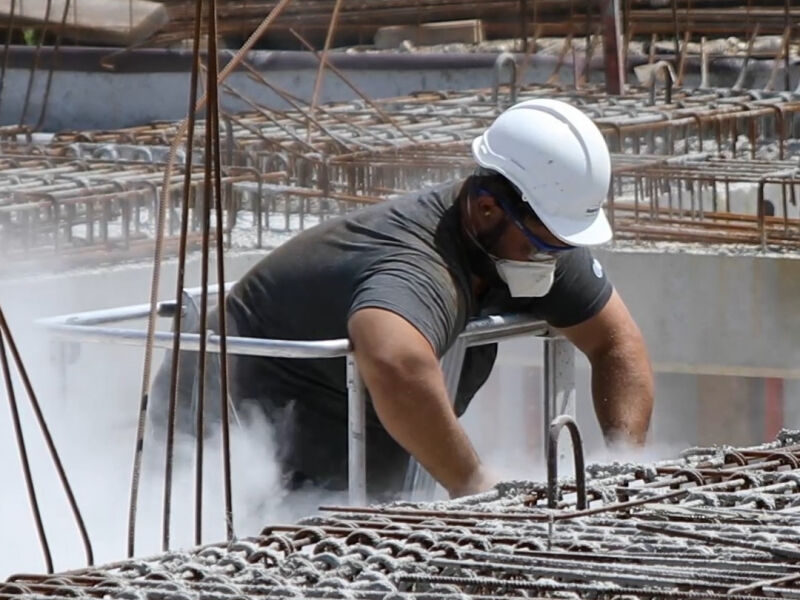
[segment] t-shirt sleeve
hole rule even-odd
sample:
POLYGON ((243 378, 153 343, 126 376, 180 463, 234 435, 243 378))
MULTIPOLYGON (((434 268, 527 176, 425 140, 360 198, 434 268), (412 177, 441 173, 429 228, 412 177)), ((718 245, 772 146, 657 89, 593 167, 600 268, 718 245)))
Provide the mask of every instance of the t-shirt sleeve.
POLYGON ((380 308, 394 312, 408 321, 425 336, 438 356, 442 356, 452 342, 461 313, 455 285, 446 268, 421 261, 407 261, 383 265, 357 286, 350 307, 348 318, 362 308, 380 308))
POLYGON ((612 293, 613 287, 599 261, 593 257, 587 248, 579 248, 559 256, 553 286, 550 291, 537 305, 537 315, 554 327, 563 328, 579 324, 594 316, 604 308, 612 293))

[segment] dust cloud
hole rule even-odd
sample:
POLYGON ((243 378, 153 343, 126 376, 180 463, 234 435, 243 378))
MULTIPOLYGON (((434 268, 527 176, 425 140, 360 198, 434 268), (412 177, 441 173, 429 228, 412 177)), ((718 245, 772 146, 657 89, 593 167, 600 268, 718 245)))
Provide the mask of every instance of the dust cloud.
MULTIPOLYGON (((95 565, 126 558, 129 500, 143 361, 141 348, 91 344, 59 346, 34 322, 40 317, 145 302, 149 269, 126 268, 0 282, 0 303, 9 321, 85 521, 94 550, 95 565)), ((259 415, 250 415, 239 425, 231 424, 231 446, 235 533, 240 537, 258 534, 267 523, 290 522, 315 510, 320 503, 341 501, 340 497, 309 493, 285 499, 274 457, 271 427, 259 415)), ((29 501, 4 387, 0 393, 0 581, 17 572, 45 572, 45 565, 29 501)), ((17 400, 38 500, 56 572, 87 565, 79 532, 25 393, 17 384, 17 400)), ((164 440, 155 438, 151 427, 146 432, 136 527, 136 556, 147 556, 161 552, 165 454, 164 440)), ((180 436, 176 439, 171 519, 171 548, 180 549, 194 547, 195 465, 195 439, 180 436)), ((206 435, 204 467, 203 543, 225 540, 225 522, 221 442, 219 432, 206 435)), ((154 355, 154 367, 161 362, 161 354, 154 355)))

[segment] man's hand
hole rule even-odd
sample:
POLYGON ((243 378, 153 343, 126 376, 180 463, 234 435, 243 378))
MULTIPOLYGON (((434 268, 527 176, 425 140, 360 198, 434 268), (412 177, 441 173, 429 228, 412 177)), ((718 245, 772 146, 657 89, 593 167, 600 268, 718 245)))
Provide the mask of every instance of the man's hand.
POLYGON ((606 441, 610 443, 621 441, 641 445, 645 442, 653 407, 654 386, 652 372, 646 347, 641 333, 618 294, 614 291, 606 306, 596 315, 583 323, 562 330, 565 336, 584 352, 592 365, 592 388, 595 411, 606 441))
POLYGON ((349 335, 353 345, 357 365, 371 396, 373 404, 380 421, 393 438, 419 461, 428 471, 453 497, 479 492, 490 488, 494 483, 484 470, 477 455, 451 406, 438 358, 426 338, 405 319, 390 311, 374 308, 367 308, 356 311, 348 322, 349 335))

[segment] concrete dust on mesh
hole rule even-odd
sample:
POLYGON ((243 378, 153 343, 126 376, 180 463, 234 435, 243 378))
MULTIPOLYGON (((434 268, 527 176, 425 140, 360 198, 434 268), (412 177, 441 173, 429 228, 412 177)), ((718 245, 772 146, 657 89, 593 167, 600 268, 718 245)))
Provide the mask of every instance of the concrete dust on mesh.
MULTIPOLYGON (((306 518, 293 525, 267 526, 261 536, 198 548, 190 552, 174 552, 63 576, 49 583, 52 594, 87 598, 98 593, 171 594, 200 599, 213 584, 215 597, 266 596, 324 598, 501 597, 527 595, 542 597, 599 598, 701 597, 715 600, 792 595, 800 537, 796 472, 800 432, 783 431, 774 442, 751 448, 710 447, 685 449, 680 458, 652 463, 597 464, 586 469, 596 514, 575 512, 570 479, 561 480, 561 506, 554 512, 542 507, 547 485, 536 481, 506 482, 485 493, 461 499, 431 503, 401 502, 369 508, 343 508, 306 518), (620 496, 649 502, 635 506, 620 506, 620 496), (694 479, 695 486, 686 487, 687 478, 694 479)), ((17 579, 12 597, 44 582, 35 575, 17 579)))
MULTIPOLYGON (((94 549, 96 565, 125 558, 131 471, 136 423, 130 419, 122 425, 111 426, 81 410, 79 399, 70 399, 57 411, 53 405, 45 408, 45 414, 86 523, 94 549)), ((248 414, 243 426, 231 426, 231 445, 235 532, 240 536, 257 535, 264 523, 275 521, 293 521, 314 512, 319 504, 327 502, 323 493, 296 494, 289 504, 281 486, 279 469, 275 461, 271 429, 263 417, 248 414)), ((7 483, 0 497, 4 539, 15 540, 14 544, 0 544, 0 579, 14 572, 42 572, 43 562, 13 437, 7 434, 0 442, 0 454, 9 458, 0 462, 0 478, 7 483)), ((26 439, 40 506, 56 569, 65 570, 86 566, 77 529, 37 429, 23 405, 26 439)), ((164 440, 146 436, 136 529, 136 555, 153 555, 161 550, 165 448, 164 440)), ((171 545, 175 548, 194 547, 195 463, 195 439, 179 435, 176 439, 173 477, 171 545)), ((203 541, 208 542, 225 539, 224 503, 220 432, 216 431, 205 438, 203 541)), ((10 424, 4 411, 0 416, 0 430, 10 432, 10 424)))

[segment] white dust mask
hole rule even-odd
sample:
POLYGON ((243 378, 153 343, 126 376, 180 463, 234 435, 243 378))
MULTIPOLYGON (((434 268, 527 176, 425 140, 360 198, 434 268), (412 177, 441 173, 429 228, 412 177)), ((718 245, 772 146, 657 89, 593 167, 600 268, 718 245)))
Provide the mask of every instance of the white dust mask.
POLYGON ((541 297, 546 295, 553 285, 556 260, 553 256, 545 260, 527 261, 521 261, 493 258, 499 276, 507 285, 512 297, 541 297))

